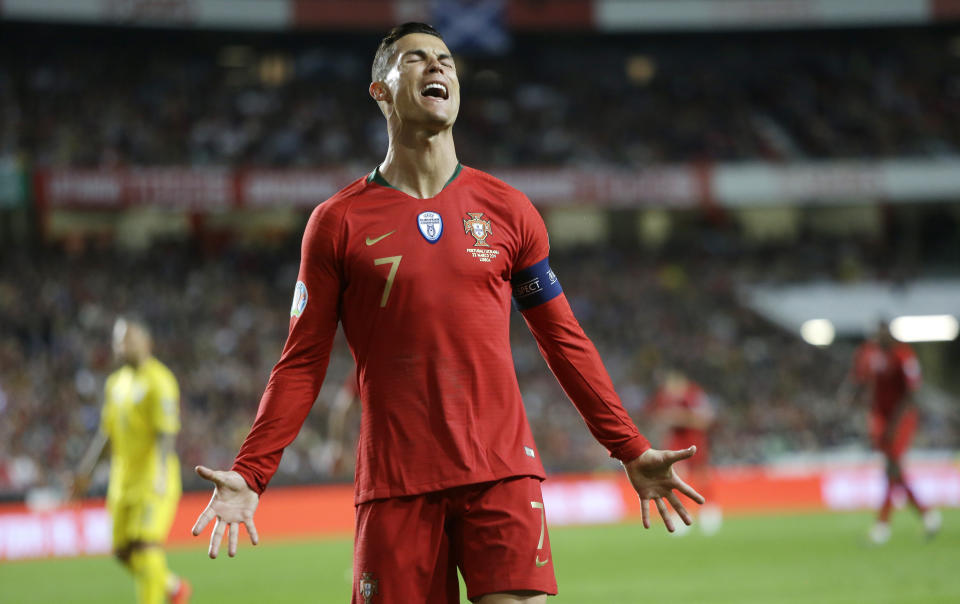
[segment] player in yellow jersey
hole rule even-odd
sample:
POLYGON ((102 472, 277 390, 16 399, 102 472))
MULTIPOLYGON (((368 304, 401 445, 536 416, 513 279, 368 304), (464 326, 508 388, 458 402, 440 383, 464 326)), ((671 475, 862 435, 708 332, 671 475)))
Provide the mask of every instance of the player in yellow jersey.
POLYGON ((121 318, 115 322, 113 333, 113 350, 122 366, 109 376, 106 382, 100 429, 81 462, 73 487, 73 496, 81 496, 87 489, 93 469, 109 441, 111 446, 110 475, 107 497, 107 507, 113 523, 113 550, 117 558, 134 576, 138 603, 159 604, 165 601, 181 604, 189 601, 191 589, 188 583, 168 570, 163 547, 171 526, 181 494, 181 479, 179 461, 174 450, 176 435, 180 428, 179 409, 179 387, 172 371, 151 355, 151 337, 143 323, 121 318))

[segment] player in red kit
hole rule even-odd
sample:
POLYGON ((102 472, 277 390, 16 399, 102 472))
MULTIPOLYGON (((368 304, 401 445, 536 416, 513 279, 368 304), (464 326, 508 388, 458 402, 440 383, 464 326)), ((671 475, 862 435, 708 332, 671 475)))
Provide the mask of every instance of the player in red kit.
POLYGON ((411 23, 394 28, 381 43, 374 59, 370 93, 386 116, 389 141, 385 162, 314 209, 305 231, 287 341, 263 395, 254 424, 229 472, 196 469, 217 488, 193 529, 195 535, 216 517, 209 553, 214 558, 229 526, 229 555, 235 554, 240 522, 257 542, 253 513, 288 444, 294 439, 322 385, 338 321, 355 358, 362 409, 355 479, 356 514, 353 603, 459 602, 457 568, 462 572, 470 600, 487 604, 502 602, 542 602, 557 591, 540 487, 544 471, 523 409, 509 345, 511 299, 521 311, 552 371, 581 413, 591 432, 623 465, 642 502, 644 526, 649 526, 649 501, 654 501, 669 530, 673 529, 665 500, 690 524, 690 517, 674 489, 702 504, 703 498, 675 475, 672 465, 696 452, 653 450, 625 413, 597 353, 575 319, 548 261, 547 233, 540 215, 522 193, 484 173, 458 163, 451 130, 458 113, 460 92, 454 60, 439 34, 429 25, 411 23))
MULTIPOLYGON (((654 422, 660 425, 665 432, 665 448, 675 450, 696 446, 698 455, 677 465, 679 473, 687 478, 692 486, 708 499, 711 499, 711 479, 709 461, 709 431, 715 420, 715 411, 705 391, 697 384, 678 371, 670 370, 663 373, 659 386, 647 404, 648 412, 654 422)), ((719 529, 722 522, 722 514, 717 504, 705 504, 699 511, 699 525, 705 534, 713 534, 719 529)))
POLYGON ((875 339, 866 341, 856 350, 850 380, 859 387, 853 397, 858 398, 865 392, 873 399, 868 420, 869 435, 875 448, 884 454, 886 465, 887 489, 875 524, 870 531, 870 540, 879 545, 889 540, 890 534, 889 520, 894 489, 900 488, 921 515, 928 535, 932 536, 940 530, 941 518, 938 510, 925 508, 917 499, 905 478, 902 465, 902 457, 911 444, 917 425, 917 410, 913 394, 921 382, 921 371, 916 356, 909 345, 894 340, 886 324, 880 322, 875 339))

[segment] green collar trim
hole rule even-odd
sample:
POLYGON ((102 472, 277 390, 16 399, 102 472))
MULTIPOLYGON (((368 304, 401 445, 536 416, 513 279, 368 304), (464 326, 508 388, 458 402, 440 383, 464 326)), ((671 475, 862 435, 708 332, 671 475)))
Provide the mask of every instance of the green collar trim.
MULTIPOLYGON (((367 176, 366 183, 373 183, 397 190, 399 190, 388 182, 379 171, 379 165, 367 176)), ((460 174, 462 170, 462 164, 458 162, 453 174, 444 185, 441 191, 451 184, 460 174)))
POLYGON ((394 188, 382 175, 379 171, 379 165, 368 175, 367 180, 367 184, 372 182, 376 184, 390 188, 394 188))
POLYGON ((452 175, 445 184, 443 188, 445 189, 448 186, 458 177, 462 169, 462 165, 458 162, 453 174, 452 175))

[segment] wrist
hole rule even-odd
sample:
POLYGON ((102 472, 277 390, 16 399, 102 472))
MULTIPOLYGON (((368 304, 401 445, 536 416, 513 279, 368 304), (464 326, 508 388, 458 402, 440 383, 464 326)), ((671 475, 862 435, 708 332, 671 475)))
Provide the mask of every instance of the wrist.
POLYGON ((628 463, 636 460, 648 450, 652 448, 650 442, 643 436, 639 434, 629 441, 612 452, 610 455, 621 461, 625 466, 628 463))

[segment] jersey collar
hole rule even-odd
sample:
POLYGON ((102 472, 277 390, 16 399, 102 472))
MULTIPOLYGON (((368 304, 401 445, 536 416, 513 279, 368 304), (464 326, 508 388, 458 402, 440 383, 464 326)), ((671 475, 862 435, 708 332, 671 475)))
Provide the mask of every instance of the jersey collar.
MULTIPOLYGON (((396 187, 392 186, 382 175, 379 170, 379 165, 367 176, 366 183, 373 183, 399 191, 396 187)), ((441 190, 441 192, 449 186, 459 175, 462 169, 462 164, 458 162, 452 175, 444 185, 441 190)))

